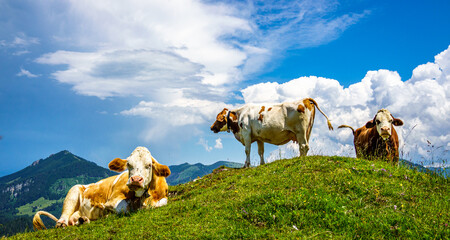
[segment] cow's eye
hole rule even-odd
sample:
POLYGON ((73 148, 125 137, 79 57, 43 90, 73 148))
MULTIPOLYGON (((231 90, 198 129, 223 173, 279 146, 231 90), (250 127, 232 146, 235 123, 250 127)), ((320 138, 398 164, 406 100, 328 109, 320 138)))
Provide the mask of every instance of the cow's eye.
POLYGON ((376 124, 380 124, 382 122, 380 120, 376 120, 376 124))
POLYGON ((132 169, 132 168, 131 164, 127 163, 127 167, 128 169, 132 169))
POLYGON ((146 165, 146 167, 147 169, 153 167, 151 166, 153 165, 150 164, 146 165))

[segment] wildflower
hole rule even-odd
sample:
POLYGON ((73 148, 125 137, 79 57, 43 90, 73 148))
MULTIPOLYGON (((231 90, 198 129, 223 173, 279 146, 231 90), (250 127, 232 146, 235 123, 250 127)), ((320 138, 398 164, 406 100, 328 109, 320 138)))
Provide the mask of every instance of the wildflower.
POLYGON ((293 224, 293 228, 298 231, 298 228, 294 225, 293 224))
POLYGON ((389 177, 392 177, 392 174, 390 174, 389 177))
POLYGON ((395 204, 394 206, 394 210, 397 210, 397 206, 395 204))
POLYGON ((403 186, 400 182, 400 186, 402 187, 403 186))
POLYGON ((243 212, 248 215, 248 212, 243 208, 242 207, 242 212, 243 212))
POLYGON ((387 171, 383 168, 379 170, 382 171, 386 172, 387 171))

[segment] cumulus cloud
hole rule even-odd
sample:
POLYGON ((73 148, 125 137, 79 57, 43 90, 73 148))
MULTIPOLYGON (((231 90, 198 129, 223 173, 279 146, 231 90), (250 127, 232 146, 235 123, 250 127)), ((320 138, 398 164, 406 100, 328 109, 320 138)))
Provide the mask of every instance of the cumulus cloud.
POLYGON ((216 144, 215 144, 214 148, 219 149, 223 149, 223 146, 221 138, 219 138, 215 140, 216 144))
POLYGON ((137 105, 121 112, 122 115, 142 116, 152 120, 152 126, 147 131, 152 134, 157 128, 159 135, 167 134, 170 128, 191 124, 202 124, 213 119, 219 110, 225 106, 225 102, 235 101, 240 87, 250 75, 266 70, 267 61, 282 57, 286 49, 311 47, 327 43, 337 38, 343 31, 370 13, 366 11, 361 13, 339 12, 337 2, 333 0, 313 1, 236 1, 218 2, 194 0, 156 1, 131 0, 127 2, 115 1, 92 1, 82 0, 58 3, 58 14, 53 14, 54 2, 40 2, 36 3, 38 9, 42 9, 43 23, 52 24, 48 29, 55 29, 51 34, 56 46, 64 46, 61 50, 45 54, 35 60, 42 64, 59 65, 58 70, 52 73, 53 78, 62 83, 69 84, 76 93, 103 99, 117 97, 139 97, 142 101, 137 105))
POLYGON ((26 70, 22 68, 21 68, 19 73, 15 74, 20 77, 23 76, 25 76, 30 78, 34 78, 39 76, 40 75, 33 74, 27 70, 26 70))
MULTIPOLYGON (((312 76, 295 79, 285 83, 262 83, 250 86, 241 91, 246 103, 278 102, 289 101, 306 97, 314 97, 319 105, 331 119, 334 126, 345 124, 357 128, 362 126, 374 116, 379 109, 386 108, 396 117, 404 120, 404 126, 396 128, 400 136, 402 157, 411 159, 417 162, 437 161, 437 158, 448 159, 448 153, 450 138, 450 121, 448 113, 450 112, 449 92, 450 80, 450 47, 435 57, 435 62, 421 65, 414 69, 411 79, 403 82, 397 72, 387 70, 369 71, 361 81, 345 88, 336 80, 312 76), (437 152, 433 155, 429 153, 433 151, 437 152)), ((355 155, 353 150, 350 154, 349 149, 353 147, 353 136, 350 131, 341 129, 329 132, 324 118, 318 113, 310 142, 310 154, 341 155, 355 155)), ((277 155, 283 156, 295 150, 298 155, 298 147, 290 144, 284 146, 269 155, 270 160, 276 159, 277 155)))

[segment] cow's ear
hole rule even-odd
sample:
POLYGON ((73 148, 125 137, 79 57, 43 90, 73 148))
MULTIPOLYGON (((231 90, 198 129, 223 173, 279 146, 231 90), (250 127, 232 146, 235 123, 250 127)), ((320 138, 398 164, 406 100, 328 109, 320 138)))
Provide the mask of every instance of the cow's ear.
POLYGON ((168 177, 171 173, 171 172, 168 166, 157 163, 155 165, 155 163, 151 166, 153 166, 153 170, 154 170, 156 175, 162 177, 168 177))
POLYGON ((238 121, 238 117, 236 112, 234 111, 230 111, 230 115, 229 117, 232 121, 233 122, 237 123, 238 121))
POLYGON ((125 159, 116 158, 110 162, 108 166, 110 170, 118 172, 121 172, 127 169, 127 160, 125 159))
POLYGON ((375 126, 374 122, 375 121, 372 120, 368 121, 365 125, 366 128, 371 128, 375 126))
POLYGON ((393 118, 393 123, 391 123, 395 126, 402 126, 403 125, 403 121, 401 119, 393 118))
POLYGON ((151 157, 152 159, 152 164, 153 170, 157 176, 164 177, 170 176, 171 172, 168 166, 160 164, 159 164, 155 158, 151 157))

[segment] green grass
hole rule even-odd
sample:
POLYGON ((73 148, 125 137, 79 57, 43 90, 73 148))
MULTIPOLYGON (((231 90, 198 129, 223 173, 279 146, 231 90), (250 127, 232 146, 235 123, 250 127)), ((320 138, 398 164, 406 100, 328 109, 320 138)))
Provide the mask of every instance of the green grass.
POLYGON ((111 215, 103 219, 82 226, 33 232, 15 235, 12 239, 209 239, 326 239, 330 238, 345 239, 361 238, 366 239, 450 239, 450 190, 449 179, 429 175, 400 166, 393 166, 383 162, 374 162, 352 158, 311 156, 278 161, 255 168, 217 171, 195 182, 170 187, 171 196, 168 205, 161 208, 140 211, 126 215, 111 215))
POLYGON ((34 215, 37 211, 45 208, 57 203, 62 205, 64 199, 56 200, 49 200, 42 197, 33 202, 19 207, 17 208, 18 212, 17 215, 23 215, 34 216, 34 215))

